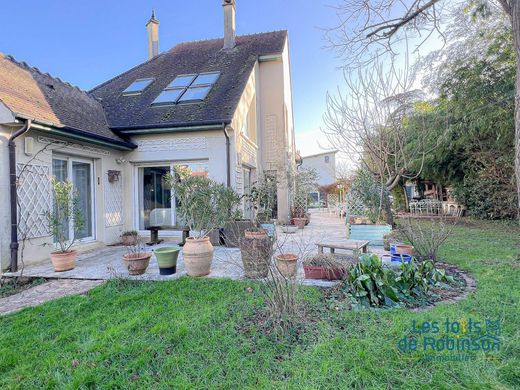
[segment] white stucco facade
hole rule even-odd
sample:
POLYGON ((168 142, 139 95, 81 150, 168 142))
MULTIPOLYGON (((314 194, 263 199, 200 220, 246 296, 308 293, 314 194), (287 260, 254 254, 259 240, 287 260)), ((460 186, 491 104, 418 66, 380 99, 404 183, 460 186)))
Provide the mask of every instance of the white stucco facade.
POLYGON ((303 162, 301 166, 302 169, 313 169, 317 172, 318 176, 318 186, 324 186, 336 183, 336 151, 331 151, 318 154, 307 156, 302 157, 303 162))
MULTIPOLYGON (((148 167, 172 167, 178 164, 194 164, 204 168, 211 179, 227 184, 228 176, 226 133, 229 138, 229 184, 242 195, 263 171, 277 172, 280 182, 278 193, 278 218, 283 221, 290 213, 290 194, 285 180, 287 170, 294 169, 294 137, 288 41, 282 54, 259 59, 251 73, 231 123, 222 129, 205 129, 174 131, 142 135, 132 135, 129 140, 137 146, 136 150, 126 151, 95 143, 56 135, 34 121, 34 126, 26 133, 16 139, 16 156, 17 168, 25 173, 19 177, 18 194, 21 206, 19 212, 19 242, 26 235, 24 248, 19 250, 19 263, 22 255, 25 264, 45 261, 54 249, 53 238, 48 231, 44 214, 52 203, 50 181, 58 163, 66 168, 80 164, 88 175, 88 199, 92 202, 89 222, 90 236, 75 245, 80 251, 118 242, 122 232, 128 230, 142 230, 140 198, 142 170, 148 167), (109 171, 117 174, 118 180, 109 181, 109 171), (32 150, 26 149, 26 138, 33 145, 32 150)), ((0 262, 2 271, 8 268, 10 257, 10 216, 8 140, 13 131, 21 127, 20 121, 14 127, 15 115, 0 103, 0 262)))

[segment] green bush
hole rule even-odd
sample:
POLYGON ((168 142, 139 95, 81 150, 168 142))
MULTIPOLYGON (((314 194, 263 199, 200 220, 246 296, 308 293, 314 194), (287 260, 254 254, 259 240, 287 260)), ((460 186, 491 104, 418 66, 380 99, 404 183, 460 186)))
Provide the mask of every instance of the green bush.
POLYGON ((384 267, 378 256, 373 254, 363 254, 360 259, 359 263, 350 269, 345 285, 352 302, 353 309, 373 307, 397 307, 402 305, 417 303, 427 298, 431 287, 435 286, 446 287, 446 283, 454 283, 454 279, 446 274, 444 270, 437 269, 432 262, 428 260, 418 264, 413 260, 408 264, 404 262, 397 271, 384 267))

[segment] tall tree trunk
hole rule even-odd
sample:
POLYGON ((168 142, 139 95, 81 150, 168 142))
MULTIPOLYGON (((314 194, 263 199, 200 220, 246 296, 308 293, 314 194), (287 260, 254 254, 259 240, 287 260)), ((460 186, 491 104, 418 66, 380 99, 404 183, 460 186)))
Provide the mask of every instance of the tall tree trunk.
POLYGON ((515 170, 518 204, 518 217, 520 220, 520 0, 512 0, 510 3, 510 13, 512 25, 513 37, 516 56, 516 81, 515 104, 515 170))

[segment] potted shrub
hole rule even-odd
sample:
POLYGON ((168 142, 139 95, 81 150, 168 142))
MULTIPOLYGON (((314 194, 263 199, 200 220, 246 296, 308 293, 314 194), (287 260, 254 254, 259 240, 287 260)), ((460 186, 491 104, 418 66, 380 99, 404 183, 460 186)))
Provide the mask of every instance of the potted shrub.
POLYGON ((178 246, 172 246, 168 247, 164 247, 158 248, 154 251, 160 271, 160 275, 171 275, 176 273, 176 268, 178 256, 181 248, 178 246))
POLYGON ((144 247, 142 245, 138 236, 136 234, 136 238, 133 244, 126 246, 127 252, 123 257, 123 262, 125 266, 128 271, 129 275, 140 275, 145 273, 152 255, 151 253, 144 251, 144 247))
POLYGON ((204 176, 196 176, 183 169, 176 169, 175 174, 167 176, 167 181, 170 185, 179 203, 176 210, 179 218, 183 220, 190 229, 192 236, 187 239, 183 249, 184 262, 188 276, 204 276, 210 273, 214 249, 209 237, 213 231, 218 229, 236 218, 239 214, 236 208, 240 202, 240 197, 231 189, 204 176))
POLYGON ((282 254, 276 256, 276 263, 278 271, 285 277, 290 278, 296 276, 298 256, 290 253, 282 254))
POLYGON ((353 255, 338 255, 338 257, 328 254, 320 254, 307 258, 303 263, 305 278, 308 279, 341 280, 346 279, 348 263, 354 263, 357 261, 357 257, 353 255))
POLYGON ((52 209, 46 212, 46 216, 48 223, 49 231, 54 238, 57 248, 58 249, 50 254, 51 259, 55 272, 62 272, 75 268, 75 263, 77 255, 77 251, 71 249, 75 242, 79 240, 75 236, 84 226, 83 216, 79 207, 79 197, 76 190, 74 190, 73 185, 70 181, 60 182, 54 176, 51 180, 51 186, 54 203, 52 209), (72 230, 72 237, 70 237, 70 230, 72 230))
POLYGON ((138 236, 138 232, 134 230, 135 231, 126 231, 122 233, 121 237, 121 241, 122 245, 126 246, 133 245, 137 242, 138 236))

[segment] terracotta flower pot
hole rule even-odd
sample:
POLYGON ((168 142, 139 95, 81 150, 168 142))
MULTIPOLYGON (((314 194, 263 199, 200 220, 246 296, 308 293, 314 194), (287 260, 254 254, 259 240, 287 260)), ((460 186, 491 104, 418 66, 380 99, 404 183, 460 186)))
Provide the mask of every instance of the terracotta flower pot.
POLYGON ((288 277, 295 277, 297 269, 297 264, 298 256, 294 254, 282 254, 277 256, 276 257, 277 267, 279 271, 283 276, 288 277))
POLYGON ((263 229, 246 229, 244 233, 245 237, 248 238, 252 239, 253 238, 261 238, 266 237, 268 236, 266 231, 263 229))
POLYGON ((160 271, 160 275, 171 275, 176 273, 176 268, 178 256, 181 248, 178 246, 174 246, 170 247, 165 247, 159 248, 154 251, 160 271))
POLYGON ((413 251, 414 247, 411 245, 399 244, 395 246, 395 247, 396 254, 411 255, 409 256, 413 255, 413 251))
POLYGON ((304 271, 306 279, 311 279, 334 280, 342 280, 346 278, 347 274, 346 269, 338 267, 332 268, 325 267, 319 266, 310 266, 304 265, 304 271))
POLYGON ((123 257, 123 261, 128 271, 129 275, 140 275, 145 273, 152 255, 152 253, 142 252, 140 253, 135 253, 125 254, 123 257))
POLYGON ((51 259, 55 272, 62 272, 74 269, 75 267, 75 263, 77 255, 77 250, 73 250, 64 253, 60 252, 54 252, 50 254, 51 259))
POLYGON ((306 225, 307 219, 305 218, 294 218, 294 224, 300 229, 304 229, 305 225, 306 225))
POLYGON ((184 264, 188 275, 197 277, 207 275, 210 273, 214 250, 213 246, 208 237, 200 238, 195 238, 191 237, 187 239, 183 249, 184 264))

